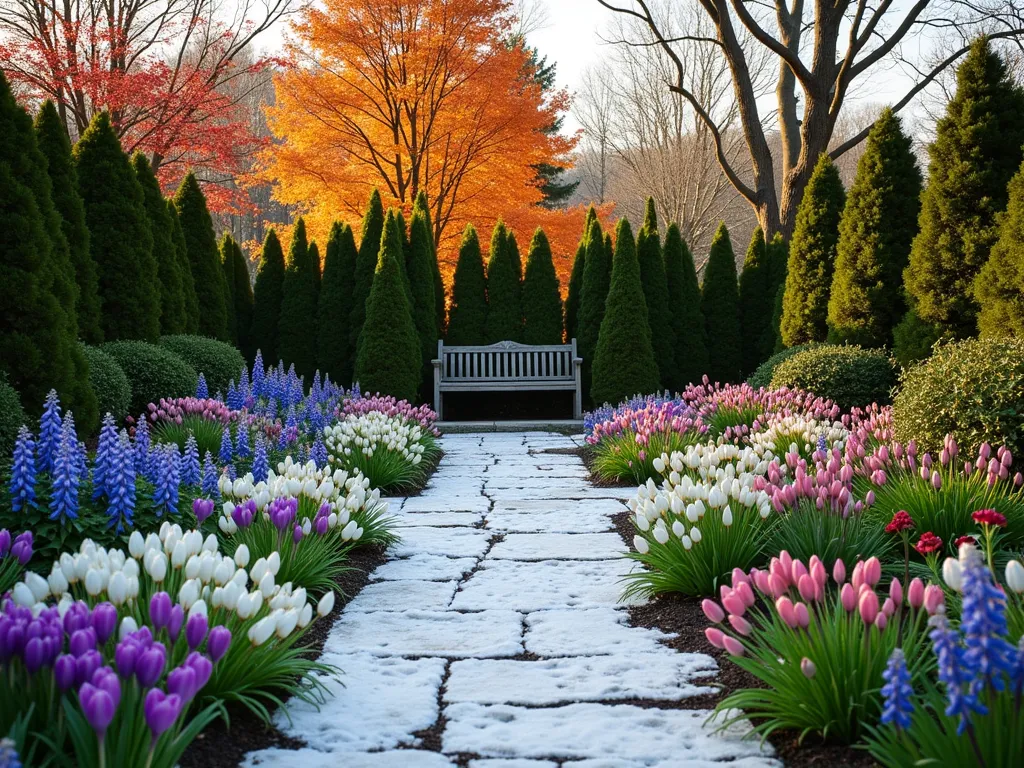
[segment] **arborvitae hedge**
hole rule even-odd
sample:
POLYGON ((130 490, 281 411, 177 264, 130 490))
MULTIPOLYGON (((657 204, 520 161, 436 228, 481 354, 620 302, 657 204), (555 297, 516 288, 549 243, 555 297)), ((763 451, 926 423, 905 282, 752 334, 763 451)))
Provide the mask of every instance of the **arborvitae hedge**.
POLYGON ((485 329, 488 344, 507 340, 520 342, 522 331, 522 312, 520 288, 509 241, 509 234, 503 222, 499 221, 492 236, 487 269, 487 287, 488 309, 485 329))
POLYGON ((714 236, 704 274, 701 302, 701 309, 704 317, 709 355, 708 376, 714 381, 735 383, 741 381, 742 357, 742 344, 738 302, 738 291, 735 259, 728 231, 723 222, 714 236))
POLYGON ((373 189, 362 224, 361 237, 353 278, 353 288, 349 332, 354 365, 359 339, 365 318, 366 308, 366 301, 370 293, 381 245, 381 240, 384 223, 384 212, 380 195, 377 189, 373 189))
POLYGON ((549 242, 543 230, 538 228, 534 234, 530 247, 526 264, 522 292, 524 323, 523 342, 527 344, 545 345, 562 343, 562 306, 559 283, 553 263, 549 242))
POLYGON ((672 310, 672 324, 676 340, 675 356, 677 373, 676 379, 670 383, 673 390, 680 391, 688 384, 699 382, 708 369, 708 356, 706 330, 701 307, 701 294, 693 258, 681 234, 678 224, 674 222, 668 226, 663 251, 670 306, 672 310))
POLYGON ((436 356, 439 331, 437 326, 436 301, 434 292, 433 247, 428 220, 421 209, 415 209, 411 220, 409 252, 406 256, 406 270, 409 283, 412 315, 420 343, 422 367, 421 372, 421 386, 425 395, 428 379, 432 380, 432 361, 436 356))
POLYGON ((241 246, 236 240, 232 260, 232 294, 234 303, 233 310, 237 326, 238 342, 237 346, 248 360, 250 353, 254 358, 256 350, 252 345, 251 339, 254 298, 248 265, 248 259, 241 246))
POLYGON ((771 327, 775 296, 771 289, 771 254, 762 230, 759 226, 755 231, 747 251, 739 280, 739 300, 743 358, 742 374, 749 375, 765 360, 771 356, 774 345, 774 333, 769 336, 764 329, 771 327))
POLYGON ((425 191, 421 189, 418 193, 414 202, 413 213, 414 218, 418 212, 426 220, 426 231, 430 236, 431 269, 433 274, 436 318, 436 324, 439 334, 443 333, 446 322, 446 301, 444 281, 440 270, 437 255, 430 209, 425 191))
POLYGON ((611 282, 607 297, 607 307, 602 321, 594 360, 591 396, 595 402, 617 403, 635 394, 655 392, 659 387, 659 373, 652 344, 639 262, 631 229, 627 218, 621 218, 618 223, 616 233, 616 249, 613 260, 611 282))
POLYGON ((576 250, 570 275, 567 295, 564 308, 564 323, 566 334, 566 339, 570 340, 576 336, 579 305, 585 261, 586 247, 582 238, 576 250))
POLYGON ((517 240, 514 234, 511 230, 506 230, 507 234, 506 244, 517 280, 521 289, 521 285, 523 278, 523 264, 517 240))
POLYGON ((421 379, 421 351, 409 301, 403 285, 400 261, 403 259, 402 238, 396 213, 389 210, 384 226, 378 261, 370 295, 367 301, 364 329, 356 359, 355 376, 365 393, 380 392, 411 401, 415 400, 421 379))
POLYGON ((310 383, 316 371, 317 331, 317 303, 315 273, 310 257, 304 220, 300 217, 294 226, 283 282, 283 291, 278 328, 278 354, 287 367, 294 364, 296 373, 310 383))
POLYGON ((221 266, 224 278, 225 298, 225 305, 229 310, 227 315, 228 325, 228 340, 234 347, 239 347, 237 321, 233 310, 235 302, 234 291, 234 281, 233 277, 234 271, 234 252, 236 244, 230 233, 224 233, 219 249, 221 266))
POLYGON ((999 223, 999 237, 992 250, 990 258, 979 273, 975 286, 975 293, 980 306, 978 317, 978 326, 981 336, 1011 336, 1024 337, 1024 165, 1011 181, 1008 188, 1009 198, 1006 211, 1001 215, 999 223))
POLYGON ((678 377, 675 355, 676 339, 669 302, 667 278, 662 253, 655 206, 653 198, 648 198, 646 202, 645 218, 636 240, 637 257, 639 262, 642 286, 646 302, 651 341, 655 354, 662 388, 671 388, 678 377))
POLYGON ((171 224, 171 238, 178 267, 186 319, 185 330, 186 334, 199 334, 199 305, 187 251, 187 246, 176 207, 173 200, 165 199, 165 205, 171 224))
POLYGON ((285 271, 283 250, 275 231, 272 227, 265 236, 254 288, 254 308, 251 329, 251 344, 253 348, 261 350, 264 361, 276 361, 280 359, 278 325, 281 312, 285 271))
POLYGON ((599 222, 595 219, 591 222, 584 267, 583 283, 577 325, 577 352, 583 361, 581 374, 584 398, 589 398, 592 370, 601 323, 604 317, 606 300, 610 285, 611 265, 611 252, 602 233, 599 222))
POLYGON ((832 283, 839 232, 839 222, 845 202, 845 192, 836 167, 827 154, 822 154, 818 160, 797 211, 794 231, 789 247, 789 256, 781 322, 781 336, 786 346, 825 341, 827 335, 827 317, 829 296, 832 283))
POLYGON ((89 233, 86 223, 84 204, 78 190, 78 182, 69 137, 52 101, 46 100, 35 122, 35 129, 38 146, 47 160, 47 168, 51 182, 51 193, 54 206, 61 220, 62 231, 67 242, 70 258, 74 267, 78 293, 75 305, 79 335, 85 341, 92 344, 100 343, 103 338, 97 269, 90 252, 89 233))
POLYGON ((227 288, 211 219, 204 196, 193 173, 189 172, 183 180, 174 198, 185 239, 191 272, 200 309, 199 334, 225 341, 229 339, 228 309, 226 301, 227 288))
POLYGON ((351 385, 352 379, 353 354, 351 350, 348 325, 351 312, 353 277, 357 251, 351 226, 335 221, 332 226, 327 244, 318 306, 317 351, 318 366, 322 373, 330 376, 333 381, 347 387, 351 385))
POLYGON ((128 158, 122 150, 107 113, 98 113, 74 148, 80 195, 83 199, 90 236, 90 251, 97 268, 99 293, 102 304, 101 323, 105 339, 157 339, 160 331, 160 297, 157 266, 152 253, 153 242, 142 189, 128 158))
POLYGON ((487 304, 486 281, 478 235, 472 225, 468 224, 464 232, 453 282, 452 299, 446 334, 446 342, 453 346, 464 345, 479 345, 485 343, 486 335, 487 304))
POLYGON ((769 245, 769 294, 772 298, 772 309, 771 322, 764 330, 763 348, 771 349, 773 353, 779 353, 784 347, 781 337, 781 323, 786 277, 788 266, 788 245, 780 233, 776 233, 769 245))
POLYGON ((938 326, 941 333, 963 339, 975 333, 978 306, 973 291, 974 281, 998 237, 996 215, 1007 206, 1007 185, 1021 164, 1024 141, 1024 92, 1015 84, 1000 56, 982 38, 976 41, 958 69, 956 94, 947 105, 945 114, 936 125, 936 139, 929 147, 928 184, 922 196, 919 233, 915 239, 903 280, 921 319, 938 326))
POLYGON ((842 215, 831 294, 828 307, 828 338, 831 343, 847 343, 870 347, 891 346, 893 329, 906 312, 902 279, 917 228, 922 180, 915 158, 911 139, 902 130, 900 119, 887 107, 872 128, 842 215))

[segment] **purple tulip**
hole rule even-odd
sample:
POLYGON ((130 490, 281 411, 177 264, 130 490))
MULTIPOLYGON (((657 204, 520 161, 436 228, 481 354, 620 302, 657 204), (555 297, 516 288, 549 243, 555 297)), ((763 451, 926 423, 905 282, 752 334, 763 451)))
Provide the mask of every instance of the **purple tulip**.
POLYGON ((24 652, 24 663, 28 672, 31 674, 36 672, 45 663, 46 649, 43 640, 38 637, 34 637, 29 639, 25 645, 24 652))
POLYGON ((31 531, 27 531, 17 536, 11 548, 11 553, 18 561, 22 566, 27 565, 33 554, 33 537, 31 531))
POLYGON ((205 686, 211 676, 213 668, 213 662, 205 656, 197 652, 191 652, 183 663, 194 671, 196 678, 195 691, 197 692, 205 686))
POLYGON ((166 650, 162 643, 154 642, 152 646, 138 656, 135 665, 135 675, 141 687, 151 687, 156 684, 163 672, 166 661, 166 650))
POLYGON ((209 632, 206 650, 213 662, 219 661, 229 649, 232 637, 230 630, 222 626, 216 626, 209 632))
POLYGON ((25 626, 20 623, 16 623, 12 622, 7 626, 2 639, 0 639, 0 651, 5 659, 15 655, 21 655, 26 641, 25 632, 25 626))
POLYGON ((188 619, 185 629, 185 634, 188 646, 190 650, 195 650, 203 641, 206 637, 208 630, 208 622, 207 617, 201 614, 197 614, 188 619))
POLYGON ((71 635, 69 646, 71 652, 74 656, 78 657, 88 651, 96 648, 97 644, 97 633, 91 626, 83 629, 77 630, 71 635))
POLYGON ((198 689, 195 670, 185 664, 174 669, 168 674, 166 683, 168 692, 181 697, 183 701, 191 701, 198 689))
POLYGON ((75 660, 75 681, 77 685, 81 685, 91 680, 95 670, 103 665, 103 660, 101 654, 96 650, 89 650, 79 656, 75 660))
POLYGON ((54 675, 57 686, 62 693, 67 691, 74 685, 76 676, 76 662, 75 658, 68 654, 62 654, 55 659, 54 666, 54 675))
POLYGON ((116 628, 118 615, 115 607, 110 602, 103 602, 94 607, 92 614, 92 625, 100 644, 105 643, 113 634, 116 628))
POLYGON ((196 498, 193 503, 193 511, 197 520, 197 526, 201 525, 206 519, 210 517, 214 509, 214 502, 210 499, 196 498))
POLYGON ((166 731, 171 727, 181 714, 184 704, 183 698, 174 694, 168 695, 158 689, 153 689, 147 694, 144 704, 144 715, 148 726, 152 733, 153 743, 166 731))
POLYGON ((302 528, 299 524, 295 524, 293 528, 293 541, 296 545, 301 541, 303 537, 303 533, 302 528))
POLYGON ((151 631, 148 626, 144 626, 130 635, 131 640, 144 648, 148 648, 153 645, 154 639, 151 631))
POLYGON ((63 619, 63 627, 66 634, 70 636, 74 634, 77 630, 86 629, 90 624, 90 616, 88 608, 84 602, 79 601, 70 606, 66 612, 63 619))
POLYGON ((172 643, 176 642, 180 633, 185 617, 184 611, 181 605, 175 604, 171 611, 170 618, 168 624, 168 631, 170 639, 172 643))
POLYGON ((115 664, 119 674, 125 679, 129 678, 134 674, 137 661, 144 648, 134 641, 123 642, 118 644, 115 650, 115 664))
POLYGON ((79 692, 79 700, 86 719, 98 735, 101 740, 113 719, 116 706, 109 693, 105 690, 96 687, 89 683, 84 683, 79 692))
POLYGON ((106 692, 112 699, 115 710, 119 704, 121 696, 121 686, 117 674, 109 667, 101 667, 94 672, 91 683, 95 687, 106 692))
POLYGON ((317 534, 322 536, 326 534, 328 530, 329 525, 328 518, 323 516, 319 516, 316 521, 315 528, 317 534))
POLYGON ((11 535, 7 529, 2 529, 0 532, 0 557, 6 557, 11 548, 11 535))
POLYGON ((170 619, 172 608, 172 602, 170 596, 165 592, 157 592, 152 596, 149 607, 150 613, 150 621, 155 631, 158 632, 166 626, 170 619))

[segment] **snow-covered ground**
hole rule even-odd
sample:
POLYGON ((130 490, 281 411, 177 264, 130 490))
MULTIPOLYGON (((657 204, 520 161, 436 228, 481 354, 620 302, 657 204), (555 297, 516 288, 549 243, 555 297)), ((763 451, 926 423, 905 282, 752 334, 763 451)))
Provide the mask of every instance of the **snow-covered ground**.
POLYGON ((249 754, 244 765, 263 768, 553 768, 780 768, 767 745, 743 737, 743 727, 722 733, 707 723, 708 710, 649 706, 652 700, 669 704, 707 693, 718 666, 703 653, 678 653, 657 641, 666 636, 656 630, 629 627, 621 597, 621 577, 630 567, 609 517, 623 510, 628 489, 592 487, 579 457, 545 451, 576 446, 572 438, 544 432, 453 434, 442 439, 445 458, 421 496, 390 501, 403 540, 334 625, 325 645, 324 660, 345 671, 340 680, 327 681, 334 696, 319 711, 298 702, 276 722, 283 732, 307 743, 302 750, 269 749, 249 754), (429 751, 415 734, 441 724, 441 752, 429 751))

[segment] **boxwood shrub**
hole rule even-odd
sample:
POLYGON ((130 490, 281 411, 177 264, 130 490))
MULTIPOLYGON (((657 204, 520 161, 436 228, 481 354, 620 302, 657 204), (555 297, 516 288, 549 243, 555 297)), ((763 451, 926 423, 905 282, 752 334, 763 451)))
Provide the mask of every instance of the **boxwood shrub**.
POLYGON ((866 406, 873 402, 885 404, 891 403, 891 392, 897 381, 893 363, 884 351, 864 348, 852 345, 820 345, 800 352, 781 362, 774 371, 771 380, 772 388, 782 387, 799 388, 833 400, 841 407, 866 406))
POLYGON ((988 442, 995 446, 1005 443, 1018 456, 1024 449, 1024 339, 972 339, 937 345, 931 358, 903 372, 899 394, 895 398, 893 412, 895 436, 902 442, 914 438, 922 450, 940 451, 947 433, 955 435, 964 456, 973 454, 982 442, 988 442))
POLYGON ((230 381, 239 379, 241 370, 245 365, 245 360, 240 351, 230 344, 207 337, 192 335, 172 335, 162 337, 160 341, 161 346, 179 356, 197 372, 204 375, 211 395, 219 391, 226 395, 230 381))
POLYGON ((0 464, 8 460, 16 440, 18 431, 23 424, 27 423, 27 415, 23 409, 17 391, 8 383, 4 374, 0 374, 0 464))
POLYGON ((115 341, 102 345, 101 350, 109 355, 125 373, 131 385, 130 413, 136 417, 144 411, 148 403, 157 401, 162 397, 182 397, 194 394, 198 378, 195 369, 181 358, 163 347, 140 341, 115 341))
POLYGON ((783 350, 773 355, 758 366, 746 381, 750 386, 756 389, 770 386, 772 377, 775 370, 782 362, 805 350, 812 348, 815 344, 797 345, 783 350))
POLYGON ((132 388, 128 377, 112 356, 97 347, 81 344, 82 350, 89 364, 89 374, 90 384, 97 399, 101 416, 110 413, 118 423, 128 415, 131 406, 132 388))

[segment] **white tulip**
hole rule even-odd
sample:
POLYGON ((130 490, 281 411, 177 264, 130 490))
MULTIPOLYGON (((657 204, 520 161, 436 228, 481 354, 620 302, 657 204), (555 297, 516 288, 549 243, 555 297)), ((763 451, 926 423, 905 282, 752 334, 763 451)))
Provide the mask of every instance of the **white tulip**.
POLYGON ((335 601, 335 595, 333 590, 327 592, 322 596, 317 605, 317 614, 321 617, 327 616, 333 609, 335 601))
POLYGON ((107 593, 108 597, 113 604, 118 607, 125 603, 128 598, 128 580, 123 571, 119 571, 111 575, 107 588, 107 593))
POLYGON ((163 549, 162 540, 157 534, 151 532, 151 533, 147 535, 145 542, 145 550, 154 550, 158 551, 163 549))
POLYGON ((942 571, 944 580, 949 587, 956 592, 960 592, 962 588, 962 571, 960 563, 956 558, 948 557, 944 562, 942 571))
POLYGON ((66 593, 69 587, 69 584, 58 564, 47 578, 49 590, 56 598, 66 593))
POLYGON ((237 566, 243 568, 247 567, 250 559, 250 554, 249 549, 245 543, 239 545, 235 552, 234 561, 237 566))
POLYGON ((138 577, 140 570, 138 561, 134 560, 127 560, 122 569, 121 569, 126 578, 138 577))
POLYGON ((128 544, 129 552, 133 558, 140 559, 145 551, 145 542, 141 533, 137 530, 130 535, 128 544))
POLYGON ((163 582, 167 574, 168 562, 166 555, 161 552, 156 552, 149 560, 147 564, 147 572, 153 581, 159 584, 163 582))
POLYGON ((30 607, 35 604, 36 600, 30 588, 24 582, 19 582, 14 587, 12 591, 12 596, 15 603, 20 606, 25 607, 30 607))
POLYGON ((158 534, 159 538, 162 542, 166 541, 171 529, 171 525, 169 521, 164 521, 158 530, 158 534))
POLYGON ((252 626, 248 633, 248 638, 253 645, 258 647, 264 644, 274 633, 276 629, 276 620, 269 616, 267 616, 252 626))
POLYGON ((74 565, 75 580, 79 582, 83 582, 90 567, 90 559, 84 555, 75 556, 74 565))
POLYGON ((350 540, 355 538, 355 534, 357 527, 355 520, 350 520, 347 525, 343 528, 341 536, 343 540, 350 540))
POLYGON ((188 580, 182 586, 178 594, 178 601, 184 609, 188 610, 199 598, 200 589, 197 581, 193 580, 188 580))
POLYGON ((730 506, 726 505, 722 513, 722 524, 726 527, 730 527, 733 522, 733 514, 730 506))
POLYGON ((184 570, 184 575, 186 579, 194 579, 199 578, 201 567, 201 561, 199 557, 195 555, 191 555, 186 562, 184 570))
POLYGON ((208 616, 208 611, 206 603, 203 599, 200 599, 193 604, 192 604, 188 611, 187 619, 190 619, 196 615, 208 616))
POLYGON ((127 587, 126 596, 129 601, 138 597, 140 588, 140 583, 138 577, 126 577, 126 583, 127 587))
POLYGON ((278 618, 276 631, 279 638, 284 639, 294 631, 297 625, 299 617, 299 612, 294 609, 288 609, 278 618))
POLYGON ((138 627, 134 619, 129 616, 127 616, 122 619, 119 629, 118 637, 119 641, 123 641, 128 635, 138 631, 138 627))
POLYGON ((639 535, 634 535, 633 542, 634 546, 638 553, 643 554, 647 554, 649 551, 649 544, 644 538, 639 535))
POLYGON ((85 579, 85 585, 87 593, 92 597, 98 596, 103 590, 103 579, 101 573, 94 569, 89 569, 86 574, 85 579))
POLYGON ((656 457, 652 463, 654 468, 659 474, 663 474, 665 470, 665 460, 661 457, 656 457))
POLYGON ((235 582, 230 582, 222 588, 222 594, 221 601, 223 606, 229 610, 235 610, 239 600, 243 592, 242 588, 235 582))
POLYGON ((656 541, 661 544, 666 544, 670 537, 668 529, 659 521, 659 524, 654 527, 653 534, 656 541))
POLYGON ((693 526, 690 531, 689 536, 693 543, 697 543, 701 541, 702 535, 699 529, 693 526))
POLYGON ((309 624, 312 619, 313 607, 310 603, 306 603, 299 611, 298 628, 303 629, 309 624))
POLYGON ((280 553, 275 549, 267 558, 267 566, 270 573, 276 576, 279 571, 281 563, 280 553))
POLYGON ((249 594, 246 593, 239 596, 236 603, 235 610, 240 619, 244 621, 251 617, 255 612, 252 601, 249 594))
POLYGON ((268 564, 266 558, 260 557, 249 572, 249 575, 254 583, 259 583, 268 571, 268 564))
POLYGON ((263 577, 259 583, 259 589, 264 598, 268 598, 273 594, 275 587, 275 583, 273 574, 268 572, 263 577))
POLYGON ((1024 566, 1020 561, 1014 560, 1010 560, 1007 564, 1005 571, 1005 577, 1007 585, 1012 591, 1019 594, 1024 592, 1024 566))
POLYGON ((692 540, 688 535, 684 535, 681 539, 681 542, 685 550, 689 551, 692 547, 692 540))
POLYGON ((636 522, 637 526, 640 530, 645 532, 650 529, 650 523, 646 515, 641 511, 636 516, 636 522))
POLYGON ((34 602, 39 602, 45 599, 50 593, 50 588, 46 579, 34 572, 30 571, 25 573, 24 581, 34 597, 34 602))
POLYGON ((679 521, 677 520, 672 523, 672 532, 680 539, 685 532, 685 526, 679 521))

